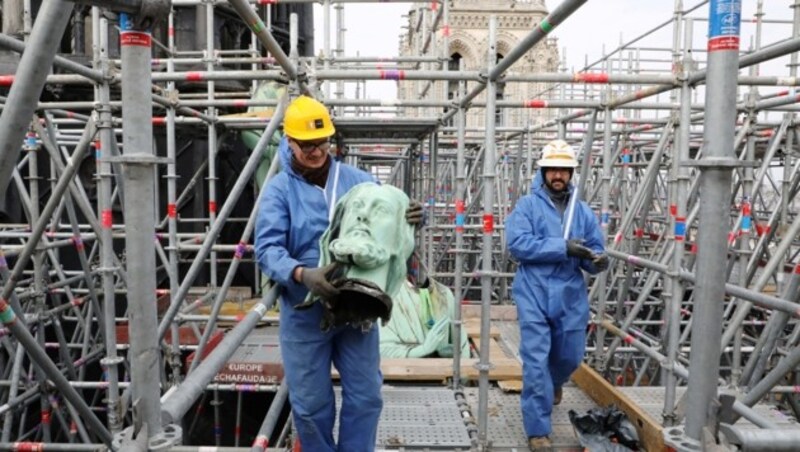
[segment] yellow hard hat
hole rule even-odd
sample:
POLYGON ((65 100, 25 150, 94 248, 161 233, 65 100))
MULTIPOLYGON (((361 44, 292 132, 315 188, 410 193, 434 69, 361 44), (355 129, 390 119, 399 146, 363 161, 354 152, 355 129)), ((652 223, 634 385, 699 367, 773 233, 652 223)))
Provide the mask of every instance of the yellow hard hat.
POLYGON ((287 108, 284 118, 284 133, 289 137, 297 140, 306 141, 315 140, 332 136, 335 131, 334 127, 327 109, 322 103, 310 97, 303 95, 292 101, 287 108))
POLYGON ((579 166, 574 148, 563 140, 557 139, 546 144, 542 150, 542 156, 538 163, 539 167, 546 168, 575 168, 579 166))

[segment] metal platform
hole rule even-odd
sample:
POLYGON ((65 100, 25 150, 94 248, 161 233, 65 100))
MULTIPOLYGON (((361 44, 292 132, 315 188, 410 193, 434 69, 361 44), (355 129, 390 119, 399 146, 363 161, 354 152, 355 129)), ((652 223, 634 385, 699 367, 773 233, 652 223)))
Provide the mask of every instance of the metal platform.
MULTIPOLYGON (((493 451, 527 451, 527 436, 524 431, 520 403, 520 395, 516 393, 506 393, 497 388, 490 388, 488 406, 489 418, 487 435, 493 451)), ((578 388, 573 386, 564 386, 563 391, 562 404, 554 406, 551 418, 553 430, 551 438, 554 447, 560 450, 582 450, 569 419, 568 414, 569 410, 573 410, 579 413, 583 413, 598 406, 578 388)), ((465 391, 469 403, 472 409, 473 415, 477 415, 478 405, 478 388, 470 388, 465 391)))
MULTIPOLYGON (((401 387, 383 386, 382 393, 384 404, 377 432, 377 447, 386 450, 408 449, 417 450, 429 449, 442 450, 470 450, 471 444, 467 425, 462 417, 454 392, 450 389, 431 387, 401 387)), ((341 389, 336 387, 337 409, 341 406, 341 389)), ((334 435, 338 435, 338 416, 334 429, 334 435)))

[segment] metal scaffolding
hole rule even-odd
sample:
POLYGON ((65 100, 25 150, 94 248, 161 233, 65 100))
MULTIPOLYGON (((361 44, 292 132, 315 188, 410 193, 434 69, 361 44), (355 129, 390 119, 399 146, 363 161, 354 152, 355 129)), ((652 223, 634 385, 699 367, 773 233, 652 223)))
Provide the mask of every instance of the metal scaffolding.
MULTIPOLYGON (((677 450, 698 450, 718 438, 744 450, 793 450, 800 441, 800 428, 780 428, 752 407, 768 401, 790 417, 800 417, 800 197, 800 98, 797 73, 800 48, 800 0, 784 0, 786 14, 776 20, 764 18, 762 0, 675 1, 672 17, 576 72, 514 74, 512 66, 582 6, 587 0, 564 0, 499 60, 495 21, 491 18, 483 69, 449 68, 450 2, 407 2, 419 21, 413 55, 382 57, 347 55, 343 20, 347 3, 384 3, 388 0, 281 0, 293 4, 321 3, 324 16, 323 53, 299 56, 296 15, 290 22, 288 48, 277 41, 271 23, 277 0, 46 0, 36 12, 20 7, 22 35, 0 34, 0 47, 21 54, 15 74, 0 76, 7 95, 0 99, 0 197, 17 196, 21 214, 0 224, 0 378, 1 449, 23 450, 13 442, 51 450, 194 449, 177 445, 201 428, 186 413, 212 405, 215 443, 222 446, 220 396, 235 392, 237 417, 234 449, 239 447, 244 392, 269 393, 274 407, 260 420, 255 449, 285 445, 291 422, 280 423, 287 387, 280 382, 252 385, 224 384, 213 379, 277 300, 277 288, 264 284, 250 254, 258 193, 251 181, 274 132, 278 131, 289 94, 273 100, 253 99, 260 80, 287 85, 291 94, 311 92, 333 109, 336 127, 348 149, 344 158, 424 202, 429 222, 419 231, 412 271, 419 281, 432 277, 452 288, 461 305, 479 305, 482 313, 476 427, 470 431, 473 449, 490 449, 488 393, 491 364, 489 333, 491 306, 514 304, 509 287, 516 267, 505 247, 504 221, 519 197, 527 195, 541 145, 558 136, 576 145, 582 153, 577 192, 598 214, 613 264, 590 282, 592 312, 586 362, 617 386, 651 386, 663 389, 662 425, 670 428, 664 439, 677 450), (411 85, 414 99, 380 100, 346 94, 345 84, 360 86, 367 80, 387 80, 411 85), (244 316, 227 319, 220 311, 237 279, 248 281, 259 299, 244 316), (225 140, 252 129, 263 133, 256 147, 242 159, 226 185, 220 183, 231 159, 225 140), (216 21, 219 13, 238 16, 249 39, 239 49, 220 49, 216 21), (181 49, 175 38, 175 20, 182 11, 192 11, 201 27, 197 49, 181 49), (81 22, 71 44, 92 43, 87 65, 56 55, 69 20, 81 22), (546 88, 530 99, 497 99, 497 84, 534 83, 546 88), (740 47, 741 4, 754 7, 754 41, 745 52, 740 47), (53 100, 40 95, 47 87, 88 93, 85 99, 53 100), (523 127, 497 124, 503 110, 529 119, 523 127), (273 107, 269 116, 237 114, 250 107, 273 107), (761 42, 766 26, 782 32, 777 42, 761 42), (468 112, 480 112, 482 127, 468 127, 468 112), (656 33, 672 37, 671 46, 651 42, 656 33), (237 323, 215 343, 222 321, 237 323), (92 36, 74 38, 87 20, 92 36), (199 145, 185 145, 180 139, 202 137, 199 145), (329 41, 335 8, 335 45, 329 41), (205 291, 199 298, 190 294, 198 285, 205 291), (708 25, 708 40, 697 39, 708 25), (205 303, 211 314, 195 312, 205 303), (150 33, 160 23, 165 33, 150 33)), ((462 384, 460 357, 454 357, 452 386, 458 392, 462 384)), ((455 338, 462 327, 460 308, 453 323, 455 338)), ((276 158, 267 177, 278 171, 276 158)))

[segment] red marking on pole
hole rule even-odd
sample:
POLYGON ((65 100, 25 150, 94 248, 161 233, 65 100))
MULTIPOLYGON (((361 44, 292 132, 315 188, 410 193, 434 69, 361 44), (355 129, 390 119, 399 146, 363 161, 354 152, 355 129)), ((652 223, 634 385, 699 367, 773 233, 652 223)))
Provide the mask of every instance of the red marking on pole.
POLYGON ((77 251, 81 251, 84 249, 84 245, 82 239, 79 237, 73 237, 70 239, 77 251))
POLYGON ((484 214, 483 217, 483 232, 486 234, 490 234, 493 232, 494 226, 494 218, 492 214, 484 214))
POLYGON ((167 214, 169 218, 176 218, 177 216, 177 209, 176 204, 170 203, 167 206, 167 214))
POLYGON ((697 254, 698 250, 698 246, 697 243, 693 243, 691 247, 690 253, 691 252, 693 254, 697 254))
POLYGON ((14 451, 19 452, 44 452, 44 447, 43 443, 35 442, 15 442, 12 447, 14 451))
POLYGON ((237 425, 234 429, 234 434, 236 437, 240 437, 241 431, 241 426, 237 425))
POLYGON ((766 130, 758 133, 758 136, 763 137, 771 137, 775 134, 774 130, 766 130))
POLYGON ((84 300, 85 299, 81 297, 73 299, 70 303, 71 305, 77 307, 83 304, 84 300))
POLYGON ((101 216, 101 223, 102 227, 108 229, 112 228, 113 224, 113 213, 111 209, 107 209, 102 211, 101 216))
POLYGON ((235 316, 236 320, 237 323, 243 321, 245 317, 245 314, 241 314, 241 313, 235 316))
POLYGON ((247 101, 245 100, 235 100, 234 102, 234 106, 237 107, 246 107, 247 105, 247 101))
POLYGON ((174 27, 170 26, 169 28, 168 26, 168 36, 170 36, 171 37, 175 35, 175 31, 174 27))
POLYGON ((260 435, 258 436, 257 436, 253 444, 253 447, 259 447, 263 449, 267 449, 269 444, 267 436, 260 435))
POLYGON ((635 93, 635 98, 637 99, 641 99, 647 96, 646 91, 640 90, 635 93))
POLYGON ((643 238, 644 236, 644 229, 642 228, 639 228, 635 229, 635 237, 639 238, 643 238))
POLYGON ((217 211, 217 205, 215 201, 209 201, 208 205, 209 213, 216 213, 217 211))
POLYGON ((609 75, 606 73, 575 73, 573 78, 575 82, 592 83, 599 83, 603 84, 609 82, 609 75))
POLYGON ((203 74, 199 72, 187 72, 185 76, 185 80, 188 81, 202 81, 203 79, 203 74))
POLYGON ((677 214, 677 205, 675 204, 670 204, 669 209, 670 213, 672 216, 676 216, 677 214))
POLYGON ((650 130, 653 129, 653 125, 651 124, 647 124, 643 125, 641 130, 644 131, 650 130))
POLYGON ((634 342, 634 338, 632 335, 628 334, 623 339, 626 344, 631 344, 634 342))
POLYGON ((442 28, 442 34, 444 37, 448 37, 451 36, 451 29, 449 25, 444 25, 442 28))
POLYGON ((71 421, 70 425, 69 430, 71 434, 76 434, 77 432, 77 425, 75 421, 71 421))
POLYGON ((529 108, 546 108, 548 104, 547 101, 543 100, 533 99, 535 100, 529 100, 524 103, 524 107, 529 108))
POLYGON ((96 151, 101 151, 102 147, 101 146, 101 142, 100 140, 96 140, 93 142, 93 146, 94 146, 96 151))
POLYGON ((41 413, 41 420, 42 424, 47 424, 48 426, 51 422, 51 415, 49 410, 42 410, 41 413))
POLYGON ((751 214, 751 206, 749 202, 746 202, 742 203, 742 215, 745 216, 750 216, 751 214))
POLYGON ((432 1, 431 3, 430 1, 430 10, 436 12, 438 8, 438 4, 436 1, 432 1))
POLYGON ((794 273, 796 274, 800 274, 800 264, 799 264, 795 266, 794 273))
POLYGON ((711 52, 715 51, 738 50, 740 47, 740 40, 738 36, 722 36, 720 37, 712 38, 708 40, 707 52, 711 52))
POLYGON ((120 44, 124 47, 128 46, 143 47, 151 47, 151 36, 149 33, 145 33, 132 31, 120 32, 120 44))
POLYGON ((780 97, 781 96, 785 96, 789 95, 790 91, 789 90, 785 90, 777 93, 776 96, 780 97))
POLYGON ((166 117, 153 117, 151 122, 152 122, 153 125, 162 126, 166 124, 166 117))
POLYGON ((397 80, 397 81, 405 79, 405 70, 380 70, 379 75, 380 79, 385 80, 397 80))
POLYGON ((465 211, 465 204, 464 200, 456 200, 455 205, 455 209, 456 213, 464 213, 465 211))
POLYGON ((264 5, 277 4, 278 2, 278 0, 258 0, 258 4, 260 5, 264 5))
POLYGON ((0 86, 6 87, 10 87, 13 84, 15 76, 11 75, 2 75, 4 76, 0 76, 0 86))

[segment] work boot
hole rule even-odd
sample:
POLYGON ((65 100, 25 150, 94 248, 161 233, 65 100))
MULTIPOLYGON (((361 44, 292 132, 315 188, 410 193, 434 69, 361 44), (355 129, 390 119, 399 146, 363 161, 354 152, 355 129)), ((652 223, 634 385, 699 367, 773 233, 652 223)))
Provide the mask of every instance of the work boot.
POLYGON ((548 452, 552 451, 552 444, 548 436, 542 436, 540 437, 530 437, 528 441, 530 452, 548 452))
POLYGON ((563 390, 561 387, 557 387, 554 392, 554 396, 553 405, 558 405, 561 403, 563 394, 563 390))

